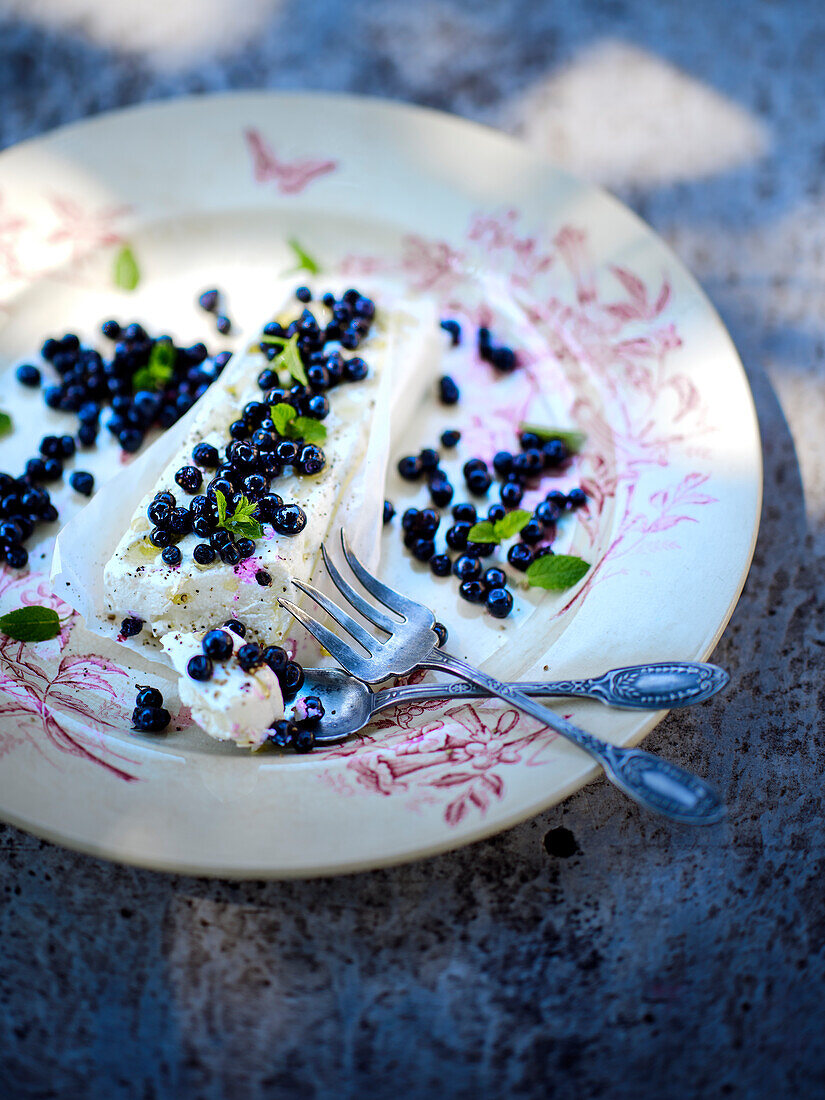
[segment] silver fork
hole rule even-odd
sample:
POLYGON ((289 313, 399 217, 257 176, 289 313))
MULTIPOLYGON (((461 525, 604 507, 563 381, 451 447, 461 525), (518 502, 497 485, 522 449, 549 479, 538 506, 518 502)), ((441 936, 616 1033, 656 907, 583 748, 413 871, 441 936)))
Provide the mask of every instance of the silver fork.
POLYGON ((588 752, 603 768, 609 781, 641 805, 678 822, 707 825, 720 821, 725 815, 725 807, 713 789, 692 773, 640 749, 616 747, 597 738, 528 697, 511 684, 502 683, 439 648, 433 611, 389 587, 367 571, 354 555, 342 530, 341 539, 344 556, 355 578, 382 607, 370 603, 345 580, 322 545, 322 552, 328 573, 339 592, 367 620, 388 636, 380 641, 349 614, 312 585, 293 580, 293 584, 313 600, 360 645, 366 657, 290 601, 278 599, 347 672, 366 683, 374 685, 392 676, 403 675, 419 667, 439 670, 452 674, 514 705, 588 752))

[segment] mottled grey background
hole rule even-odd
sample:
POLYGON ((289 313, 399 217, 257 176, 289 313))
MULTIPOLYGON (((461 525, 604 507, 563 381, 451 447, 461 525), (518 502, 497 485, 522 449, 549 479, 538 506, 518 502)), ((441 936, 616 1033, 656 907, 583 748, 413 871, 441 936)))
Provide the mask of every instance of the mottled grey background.
POLYGON ((430 861, 382 872, 311 882, 224 884, 109 866, 0 826, 0 1095, 17 1098, 211 1098, 405 1096, 671 1098, 825 1096, 822 738, 825 528, 823 349, 825 345, 825 76, 825 16, 817 3, 592 0, 574 5, 466 0, 316 2, 259 0, 245 8, 213 0, 194 9, 191 38, 171 33, 155 0, 140 30, 114 4, 101 25, 95 0, 1 0, 0 5, 0 147, 88 114, 146 99, 235 87, 340 89, 411 100, 514 128, 610 185, 672 243, 715 300, 743 356, 756 396, 765 448, 765 502, 759 546, 746 591, 716 656, 734 675, 728 694, 694 712, 671 715, 651 736, 648 747, 706 775, 723 789, 731 809, 728 825, 708 832, 687 831, 642 816, 602 782, 505 835, 430 861), (210 26, 236 27, 241 9, 249 20, 223 57, 210 46, 210 26))

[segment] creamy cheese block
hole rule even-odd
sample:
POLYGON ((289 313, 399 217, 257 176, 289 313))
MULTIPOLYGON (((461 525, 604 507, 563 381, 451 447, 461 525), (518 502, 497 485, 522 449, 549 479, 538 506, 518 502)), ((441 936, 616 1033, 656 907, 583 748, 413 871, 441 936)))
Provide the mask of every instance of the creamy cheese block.
MULTIPOLYGON (((409 415, 436 374, 446 341, 432 303, 425 299, 388 301, 378 294, 373 327, 356 352, 369 366, 368 378, 360 382, 345 382, 329 392, 330 412, 326 418, 325 467, 317 476, 294 475, 288 466, 283 476, 273 479, 271 489, 287 503, 298 503, 308 517, 304 531, 293 537, 278 534, 267 524, 253 556, 232 567, 219 561, 204 567, 194 562, 191 551, 201 538, 191 533, 178 542, 184 558, 178 567, 168 567, 148 538, 152 526, 146 510, 157 491, 170 490, 181 505, 192 499, 173 480, 177 469, 192 462, 192 450, 201 440, 215 445, 221 453, 229 439, 228 428, 248 401, 262 399, 256 376, 269 363, 258 349, 236 355, 202 398, 187 435, 159 478, 146 491, 104 571, 104 597, 107 614, 114 620, 129 614, 143 619, 156 637, 203 632, 234 616, 242 621, 258 640, 273 644, 287 632, 292 618, 278 605, 278 597, 299 598, 290 578, 309 581, 320 559, 320 547, 338 525, 345 526, 353 541, 375 563, 380 532, 384 480, 392 428, 409 415), (272 583, 264 587, 255 579, 260 570, 268 574, 272 583)), ((329 316, 325 306, 316 301, 308 306, 323 324, 329 316)), ((301 312, 292 299, 287 320, 301 312)))
POLYGON ((196 681, 187 675, 187 664, 192 657, 202 653, 202 634, 171 632, 160 638, 163 648, 180 677, 179 694, 181 702, 190 707, 193 718, 208 734, 219 740, 231 740, 241 747, 256 748, 263 743, 273 722, 284 716, 284 703, 278 679, 267 665, 263 664, 251 672, 243 671, 234 656, 245 641, 230 632, 233 640, 233 657, 223 662, 214 661, 212 677, 207 681, 196 681))

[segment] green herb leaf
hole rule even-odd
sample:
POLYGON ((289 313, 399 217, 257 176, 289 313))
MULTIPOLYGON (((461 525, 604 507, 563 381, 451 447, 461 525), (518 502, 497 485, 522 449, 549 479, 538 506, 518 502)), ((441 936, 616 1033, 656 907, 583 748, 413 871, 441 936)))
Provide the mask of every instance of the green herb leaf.
POLYGON ((270 407, 270 412, 275 428, 279 435, 286 437, 290 423, 296 418, 296 411, 292 405, 282 402, 270 407))
POLYGON ((59 617, 54 609, 35 605, 18 608, 0 617, 0 632, 10 638, 24 642, 36 642, 49 639, 58 635, 60 628, 59 617))
POLYGON ((530 585, 553 590, 563 590, 576 584, 589 571, 590 565, 579 557, 567 555, 547 555, 533 561, 527 570, 526 577, 530 585))
POLYGON ((478 522, 469 530, 468 539, 474 542, 490 544, 498 544, 520 532, 531 519, 533 515, 528 511, 519 509, 509 513, 494 523, 488 520, 478 522))
POLYGON ((136 259, 132 250, 128 245, 123 245, 115 257, 113 276, 115 285, 123 290, 132 291, 137 287, 140 280, 140 273, 136 259))
POLYGON ((499 543, 500 539, 496 534, 493 523, 488 520, 484 520, 473 525, 468 534, 468 540, 473 542, 490 544, 499 543))
POLYGON ((538 436, 543 443, 555 439, 562 440, 570 454, 577 454, 581 449, 586 439, 586 435, 582 432, 574 430, 540 426, 532 423, 522 422, 519 426, 520 432, 531 432, 538 436))
POLYGON ((532 513, 523 509, 517 509, 507 514, 503 517, 495 522, 494 529, 498 542, 509 538, 520 532, 530 521, 532 517, 532 513))
POLYGON ((218 511, 218 526, 221 527, 226 528, 227 509, 225 496, 222 491, 216 489, 215 494, 216 503, 218 511))
POLYGON ((11 416, 9 414, 0 411, 0 436, 4 436, 12 432, 13 428, 13 424, 11 416))
POLYGON ((294 379, 303 385, 307 385, 307 378, 297 345, 298 339, 298 333, 294 333, 289 339, 282 337, 262 335, 260 342, 273 344, 281 347, 282 349, 278 356, 272 361, 272 369, 277 370, 285 368, 294 379))
POLYGON ((297 240, 293 238, 286 242, 294 254, 297 262, 295 268, 291 269, 288 273, 303 270, 315 275, 320 274, 321 268, 317 261, 305 251, 297 240))
POLYGON ((172 378, 176 357, 176 353, 174 347, 170 341, 158 341, 153 345, 147 364, 136 371, 132 378, 133 393, 142 390, 159 391, 165 387, 172 378))
POLYGON ((218 489, 215 494, 218 511, 218 527, 225 529, 236 537, 261 538, 263 531, 261 525, 254 515, 257 509, 257 504, 242 496, 232 515, 228 515, 225 495, 218 489))
POLYGON ((302 438, 305 442, 314 444, 324 442, 327 438, 327 428, 315 418, 298 416, 288 426, 289 433, 292 438, 302 438))

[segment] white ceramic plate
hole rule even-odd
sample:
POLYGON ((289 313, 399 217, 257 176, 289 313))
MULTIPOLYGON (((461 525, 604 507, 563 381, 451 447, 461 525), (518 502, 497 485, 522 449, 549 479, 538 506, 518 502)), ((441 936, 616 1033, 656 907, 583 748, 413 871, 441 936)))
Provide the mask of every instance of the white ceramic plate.
MULTIPOLYGON (((390 275, 437 296, 446 313, 515 334, 527 366, 502 384, 464 348, 450 367, 463 385, 463 403, 448 413, 433 402, 413 419, 396 453, 433 443, 448 421, 466 430, 458 458, 513 444, 514 425, 526 408, 583 428, 589 440, 572 476, 589 490, 590 509, 565 525, 560 539, 593 564, 583 583, 566 593, 518 593, 516 614, 502 626, 458 599, 453 581, 434 581, 400 549, 397 526, 386 533, 385 575, 432 602, 451 631, 450 648, 481 661, 503 678, 573 677, 649 659, 703 658, 712 650, 736 603, 750 562, 760 509, 760 447, 752 400, 735 349, 705 296, 665 246, 633 215, 606 194, 567 176, 496 132, 427 111, 354 98, 254 93, 193 99, 135 109, 84 122, 12 149, 0 156, 0 323, 0 406, 12 413, 17 429, 0 444, 0 467, 16 472, 44 432, 72 430, 74 420, 45 410, 39 394, 15 384, 12 367, 34 354, 44 336, 71 330, 90 340, 107 315, 220 346, 193 296, 209 284, 225 288, 240 329, 261 318, 269 284, 291 264, 285 241, 294 236, 329 269, 342 263, 354 282, 390 275), (126 240, 141 263, 142 284, 131 294, 112 288, 113 254, 126 240)), ((597 773, 587 757, 499 703, 438 704, 400 709, 339 749, 302 757, 255 756, 220 747, 189 727, 152 741, 128 732, 135 685, 148 677, 129 655, 92 636, 48 587, 51 538, 33 552, 29 572, 0 574, 0 610, 36 601, 58 607, 65 625, 59 640, 28 646, 0 640, 0 814, 10 822, 64 844, 122 861, 198 874, 268 877, 323 874, 372 867, 435 853, 501 830, 565 797, 597 773)), ((582 703, 561 708, 595 733, 622 744, 636 743, 660 718, 582 703)), ((118 451, 107 447, 77 463, 104 477, 118 467, 118 451)), ((64 520, 77 511, 77 497, 66 486, 54 494, 64 520)), ((392 478, 388 490, 399 509, 408 503, 403 484, 392 478)))

